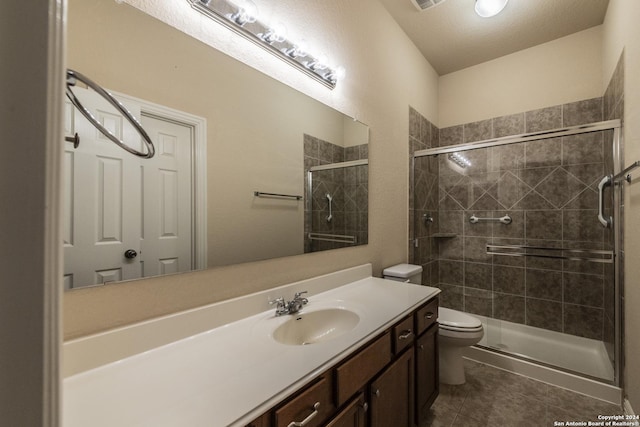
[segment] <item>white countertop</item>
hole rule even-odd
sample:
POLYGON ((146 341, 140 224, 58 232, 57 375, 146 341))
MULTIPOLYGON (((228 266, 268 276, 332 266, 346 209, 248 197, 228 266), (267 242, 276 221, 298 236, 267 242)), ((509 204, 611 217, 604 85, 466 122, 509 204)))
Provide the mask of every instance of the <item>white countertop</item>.
POLYGON ((63 425, 68 427, 199 426, 243 426, 328 368, 358 349, 367 341, 440 292, 437 288, 407 284, 370 277, 308 297, 309 303, 300 313, 331 307, 340 307, 356 312, 361 320, 354 329, 332 340, 303 346, 284 345, 275 341, 270 335, 276 327, 288 320, 290 316, 274 317, 275 310, 269 310, 151 350, 66 378, 63 384, 63 425))

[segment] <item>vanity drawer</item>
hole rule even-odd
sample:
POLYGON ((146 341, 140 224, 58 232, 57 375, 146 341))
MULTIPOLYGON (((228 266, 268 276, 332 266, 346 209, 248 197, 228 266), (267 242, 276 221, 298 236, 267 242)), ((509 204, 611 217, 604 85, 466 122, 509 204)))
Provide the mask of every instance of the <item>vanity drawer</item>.
POLYGON ((375 375, 387 365, 391 360, 391 345, 389 332, 387 332, 372 344, 359 352, 353 357, 335 369, 336 387, 336 396, 337 406, 341 405, 354 395, 359 390, 375 375))
POLYGON ((414 321, 413 316, 409 316, 392 328, 392 334, 393 344, 394 350, 394 354, 398 354, 413 343, 415 338, 414 321))
POLYGON ((433 324, 437 321, 438 315, 438 299, 436 298, 418 310, 415 315, 416 319, 416 325, 417 335, 421 335, 425 331, 433 324))
POLYGON ((335 409, 332 397, 332 386, 329 373, 314 384, 305 390, 299 393, 291 400, 274 411, 275 423, 275 427, 287 427, 293 422, 301 423, 306 420, 305 427, 316 427, 322 425, 334 413, 335 409))

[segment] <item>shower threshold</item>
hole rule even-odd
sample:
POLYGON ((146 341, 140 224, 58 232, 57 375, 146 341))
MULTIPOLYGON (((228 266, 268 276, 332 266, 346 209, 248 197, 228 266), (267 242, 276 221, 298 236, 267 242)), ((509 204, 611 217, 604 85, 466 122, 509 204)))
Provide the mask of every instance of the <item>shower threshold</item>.
POLYGON ((485 333, 478 345, 529 359, 607 382, 614 382, 614 372, 612 363, 609 358, 604 343, 601 341, 500 320, 474 315, 482 321, 485 333))
POLYGON ((495 319, 473 315, 482 321, 485 335, 477 345, 466 350, 465 357, 516 373, 613 403, 620 404, 621 398, 621 389, 614 386, 614 370, 603 342, 595 340, 495 319))

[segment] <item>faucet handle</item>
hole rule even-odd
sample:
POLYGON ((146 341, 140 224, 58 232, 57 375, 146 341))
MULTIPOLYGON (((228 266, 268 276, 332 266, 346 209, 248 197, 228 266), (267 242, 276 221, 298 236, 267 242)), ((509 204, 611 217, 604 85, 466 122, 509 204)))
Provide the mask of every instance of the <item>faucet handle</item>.
POLYGON ((277 304, 278 307, 283 306, 285 303, 285 301, 283 297, 282 297, 269 301, 269 305, 272 305, 277 304))
POLYGON ((304 305, 308 304, 308 302, 309 302, 307 298, 301 298, 301 296, 308 293, 307 291, 301 291, 303 292, 299 292, 295 293, 294 298, 294 300, 298 300, 304 305))

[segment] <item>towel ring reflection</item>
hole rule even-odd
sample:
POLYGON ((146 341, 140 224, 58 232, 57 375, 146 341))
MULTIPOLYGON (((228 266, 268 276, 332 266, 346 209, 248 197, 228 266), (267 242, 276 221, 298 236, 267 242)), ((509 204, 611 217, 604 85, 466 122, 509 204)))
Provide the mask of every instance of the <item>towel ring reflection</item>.
POLYGON ((66 95, 74 105, 87 119, 94 126, 105 136, 117 145, 130 153, 143 158, 150 158, 154 156, 155 152, 155 148, 150 138, 137 119, 116 99, 107 91, 91 80, 82 74, 74 70, 67 69, 66 78, 66 95), (106 100, 122 114, 133 126, 141 136, 148 152, 145 153, 141 152, 127 145, 102 125, 93 115, 90 111, 86 109, 72 91, 72 86, 75 86, 78 80, 85 84, 92 89, 106 100))

